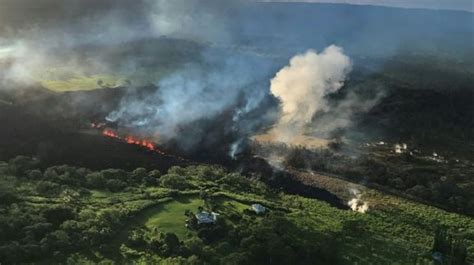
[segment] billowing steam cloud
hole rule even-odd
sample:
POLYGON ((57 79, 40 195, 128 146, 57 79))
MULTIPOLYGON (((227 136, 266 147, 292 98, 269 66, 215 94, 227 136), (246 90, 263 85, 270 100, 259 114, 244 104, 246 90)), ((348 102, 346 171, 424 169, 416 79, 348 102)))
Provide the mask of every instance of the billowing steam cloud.
POLYGON ((307 51, 305 54, 297 55, 290 60, 290 64, 279 71, 271 82, 271 93, 280 100, 282 113, 280 118, 273 131, 279 141, 291 144, 294 139, 304 134, 305 127, 312 122, 313 117, 317 111, 325 111, 329 108, 325 97, 329 94, 335 92, 343 86, 347 74, 351 71, 351 62, 340 47, 332 45, 319 54, 312 50, 307 51))
POLYGON ((352 199, 348 201, 348 204, 351 209, 356 212, 362 213, 366 213, 369 209, 369 204, 361 199, 362 195, 360 191, 358 189, 352 188, 349 190, 353 198, 352 199))

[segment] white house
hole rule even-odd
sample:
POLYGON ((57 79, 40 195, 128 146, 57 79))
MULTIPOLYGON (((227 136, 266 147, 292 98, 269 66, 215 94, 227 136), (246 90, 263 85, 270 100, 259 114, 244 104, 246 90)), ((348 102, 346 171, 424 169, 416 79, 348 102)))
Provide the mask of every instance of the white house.
POLYGON ((266 209, 263 205, 259 204, 253 204, 251 207, 254 212, 258 214, 264 213, 266 210, 266 209))
POLYGON ((212 212, 211 213, 204 211, 198 213, 195 215, 198 224, 211 224, 215 223, 219 214, 212 212))

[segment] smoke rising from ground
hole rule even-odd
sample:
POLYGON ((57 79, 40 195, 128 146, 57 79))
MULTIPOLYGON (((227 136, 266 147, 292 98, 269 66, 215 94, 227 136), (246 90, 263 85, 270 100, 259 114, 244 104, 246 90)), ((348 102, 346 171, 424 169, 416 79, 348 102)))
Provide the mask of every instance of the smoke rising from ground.
MULTIPOLYGON (((69 79, 77 77, 93 77, 97 74, 108 76, 118 76, 125 80, 130 80, 130 75, 144 76, 150 83, 125 82, 108 84, 103 86, 140 86, 150 84, 156 88, 144 97, 130 94, 123 98, 118 109, 110 113, 107 119, 161 141, 178 140, 187 149, 199 143, 209 132, 203 123, 225 113, 231 116, 229 124, 219 124, 219 129, 235 136, 234 150, 238 150, 246 137, 257 129, 265 118, 248 118, 249 114, 267 97, 271 60, 251 51, 241 50, 233 45, 239 13, 244 1, 234 0, 225 2, 216 0, 196 1, 179 0, 175 1, 139 1, 131 6, 129 1, 106 1, 102 3, 71 1, 55 5, 53 0, 43 5, 32 1, 24 5, 8 2, 14 11, 22 10, 20 15, 30 12, 26 7, 36 7, 37 19, 13 25, 13 31, 0 26, 0 31, 8 32, 4 40, 0 40, 0 63, 8 60, 8 64, 0 65, 3 70, 2 87, 20 87, 36 85, 43 79, 69 79), (165 49, 162 45, 146 44, 150 40, 158 40, 157 44, 170 43, 165 49), (93 10, 90 14, 79 10, 93 10), (139 47, 129 51, 125 47, 139 47)), ((106 82, 99 79, 91 84, 100 87, 106 82)))
POLYGON ((304 54, 297 55, 291 59, 289 65, 280 70, 271 81, 271 93, 281 101, 281 116, 278 122, 274 127, 273 132, 280 142, 291 144, 295 138, 303 135, 305 131, 305 127, 311 123, 314 115, 319 111, 328 111, 328 105, 325 96, 335 92, 343 86, 346 76, 351 71, 351 61, 343 52, 342 48, 333 45, 328 47, 319 54, 313 50, 309 50, 304 54))
MULTIPOLYGON (((229 52, 213 50, 202 54, 202 61, 190 63, 159 81, 156 90, 144 99, 131 95, 123 99, 120 108, 109 115, 107 120, 116 122, 125 127, 141 128, 151 134, 157 133, 157 137, 161 140, 167 141, 179 137, 183 127, 202 120, 211 119, 228 111, 234 111, 232 122, 234 126, 250 112, 259 106, 265 92, 264 81, 269 72, 269 66, 268 62, 257 57, 250 57, 243 55, 237 55, 229 52), (241 105, 239 101, 243 101, 241 105)), ((199 123, 189 129, 196 132, 189 145, 197 144, 207 133, 198 131, 199 123)), ((218 126, 226 127, 225 123, 218 126)))
POLYGON ((472 20, 465 16, 457 22, 451 22, 421 11, 380 10, 350 7, 354 14, 346 17, 347 9, 343 6, 298 4, 259 4, 238 0, 225 1, 215 0, 196 1, 178 0, 140 0, 131 2, 126 0, 43 0, 0 0, 0 88, 38 85, 38 80, 45 79, 60 81, 97 75, 118 76, 125 82, 116 83, 95 79, 90 88, 126 86, 140 87, 151 84, 155 86, 145 97, 128 94, 118 108, 111 112, 108 118, 124 126, 133 127, 150 135, 159 134, 160 140, 179 139, 191 147, 204 138, 210 139, 209 130, 217 127, 232 136, 231 155, 235 155, 247 138, 278 119, 274 128, 281 140, 291 142, 291 138, 304 135, 330 137, 333 131, 350 126, 355 112, 366 112, 377 103, 382 94, 370 99, 365 96, 351 91, 334 101, 327 100, 328 96, 338 93, 352 66, 347 53, 356 62, 361 55, 391 55, 400 48, 400 42, 412 49, 414 43, 422 42, 419 47, 441 43, 446 51, 464 51, 473 26, 465 26, 472 20), (344 49, 331 45, 320 53, 312 51, 295 56, 287 67, 278 72, 270 86, 268 82, 289 57, 312 48, 320 50, 333 42, 344 49), (281 118, 277 116, 275 100, 271 94, 281 101, 281 118), (338 23, 323 27, 329 18, 336 18, 338 23), (420 31, 428 37, 420 41, 420 31), (187 136, 185 141, 180 136, 184 131, 187 136), (427 29, 425 24, 436 25, 427 29), (455 32, 468 32, 457 36, 455 32), (218 121, 213 118, 226 116, 218 121))
POLYGON ((352 210, 353 211, 361 213, 366 213, 369 209, 369 204, 361 199, 362 195, 360 191, 358 189, 352 188, 348 191, 351 193, 352 199, 348 201, 348 205, 352 210))

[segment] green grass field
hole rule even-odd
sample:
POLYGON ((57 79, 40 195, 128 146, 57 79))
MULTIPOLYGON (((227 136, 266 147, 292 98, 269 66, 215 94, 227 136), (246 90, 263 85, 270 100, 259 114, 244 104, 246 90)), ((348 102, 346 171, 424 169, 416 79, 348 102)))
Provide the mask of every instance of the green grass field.
POLYGON ((236 201, 224 196, 218 196, 215 200, 215 201, 218 205, 218 210, 220 210, 224 211, 228 213, 232 213, 241 214, 245 209, 249 209, 251 205, 247 204, 246 204, 236 201))
POLYGON ((86 76, 76 77, 68 79, 62 80, 56 80, 52 79, 46 80, 41 80, 40 83, 42 86, 48 89, 59 92, 65 91, 88 90, 96 89, 101 88, 101 84, 107 87, 116 87, 123 86, 125 83, 124 79, 117 76, 96 75, 92 76, 86 76))
MULTIPOLYGON (((185 239, 190 230, 185 227, 185 221, 187 218, 184 214, 187 209, 195 213, 199 207, 204 205, 204 201, 195 195, 181 195, 179 197, 169 201, 168 200, 146 209, 140 212, 133 220, 133 224, 146 227, 148 230, 152 231, 157 229, 161 232, 171 232, 176 234, 181 239, 185 239)), ((221 214, 227 215, 231 213, 240 214, 246 209, 250 208, 250 205, 236 201, 224 196, 219 196, 213 200, 217 205, 216 211, 221 214)))
POLYGON ((122 73, 118 72, 114 73, 109 73, 85 74, 78 70, 77 72, 64 69, 53 68, 40 73, 35 73, 33 77, 42 87, 57 92, 89 90, 104 88, 111 88, 127 86, 143 86, 153 83, 167 75, 171 71, 166 67, 161 67, 154 69, 148 69, 132 73, 122 73))
POLYGON ((142 225, 151 230, 157 229, 163 232, 173 232, 181 239, 185 239, 186 235, 189 231, 185 226, 185 221, 187 218, 184 214, 187 209, 196 212, 197 208, 204 205, 204 203, 201 199, 194 196, 180 196, 180 197, 172 201, 162 203, 142 211, 135 220, 140 225, 142 225))

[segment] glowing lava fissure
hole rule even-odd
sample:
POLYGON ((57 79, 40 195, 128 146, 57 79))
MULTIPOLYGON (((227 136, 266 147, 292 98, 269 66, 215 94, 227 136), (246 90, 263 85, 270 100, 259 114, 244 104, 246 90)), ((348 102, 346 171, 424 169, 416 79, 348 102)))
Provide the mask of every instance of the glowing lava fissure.
POLYGON ((116 139, 125 142, 125 143, 140 146, 154 152, 158 153, 162 155, 166 155, 167 154, 157 148, 153 142, 145 139, 141 139, 135 136, 130 135, 126 135, 125 137, 120 136, 115 130, 106 128, 106 129, 102 130, 102 135, 107 137, 116 139))

